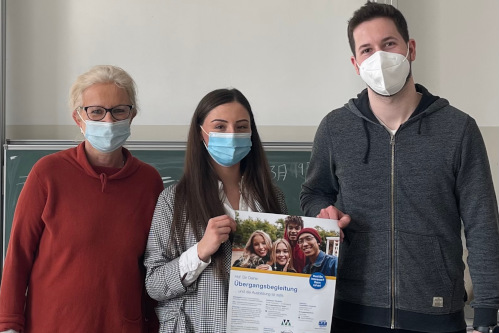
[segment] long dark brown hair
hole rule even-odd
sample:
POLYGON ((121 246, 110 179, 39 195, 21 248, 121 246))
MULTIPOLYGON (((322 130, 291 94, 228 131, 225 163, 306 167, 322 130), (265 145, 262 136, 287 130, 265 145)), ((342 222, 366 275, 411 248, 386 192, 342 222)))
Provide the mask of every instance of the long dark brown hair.
MULTIPOLYGON (((192 118, 188 136, 183 175, 176 186, 173 221, 171 233, 171 243, 176 243, 182 238, 188 224, 199 242, 203 236, 209 219, 226 213, 219 197, 218 177, 210 162, 211 158, 203 142, 200 127, 209 113, 218 106, 233 102, 238 102, 248 111, 250 119, 252 147, 247 156, 240 161, 240 166, 244 189, 242 195, 252 210, 256 210, 255 201, 259 204, 264 212, 271 213, 282 213, 271 179, 269 166, 255 123, 250 104, 244 95, 238 89, 218 89, 207 94, 199 103, 192 118)), ((217 275, 226 276, 225 271, 222 245, 212 257, 217 275)))

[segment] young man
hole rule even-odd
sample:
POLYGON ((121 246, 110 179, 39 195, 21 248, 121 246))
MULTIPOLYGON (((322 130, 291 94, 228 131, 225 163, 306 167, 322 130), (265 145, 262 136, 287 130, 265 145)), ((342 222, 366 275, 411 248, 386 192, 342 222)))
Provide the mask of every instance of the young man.
POLYGON ((298 234, 298 240, 297 242, 301 250, 304 254, 306 258, 306 264, 304 268, 301 272, 308 274, 319 272, 327 276, 336 276, 337 262, 337 257, 327 254, 320 249, 320 245, 322 240, 317 230, 313 228, 303 228, 298 234))
POLYGON ((301 250, 297 243, 299 231, 304 227, 304 222, 300 216, 295 216, 291 215, 286 217, 285 221, 285 231, 284 238, 290 243, 292 250, 293 265, 296 271, 301 273, 305 265, 305 256, 301 250))
POLYGON ((328 218, 351 217, 340 252, 333 321, 333 332, 392 332, 396 329, 426 332, 466 332, 463 307, 466 297, 462 256, 461 226, 463 222, 469 253, 468 260, 474 288, 474 326, 482 331, 495 324, 499 302, 499 251, 498 210, 485 146, 476 122, 468 115, 449 105, 448 101, 431 94, 421 85, 415 84, 411 72, 411 64, 416 58, 416 42, 409 38, 406 20, 394 6, 369 2, 355 12, 347 27, 352 54, 351 61, 355 71, 367 83, 367 88, 343 107, 333 111, 324 118, 317 130, 306 180, 302 187, 301 205, 306 215, 328 218))

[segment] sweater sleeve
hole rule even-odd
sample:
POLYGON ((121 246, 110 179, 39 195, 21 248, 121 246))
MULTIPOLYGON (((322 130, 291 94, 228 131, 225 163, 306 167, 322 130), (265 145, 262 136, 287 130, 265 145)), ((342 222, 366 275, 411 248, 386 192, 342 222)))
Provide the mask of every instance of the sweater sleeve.
POLYGON ((24 311, 26 300, 26 291, 28 287, 29 279, 40 240, 44 230, 44 225, 42 219, 42 215, 45 205, 47 197, 46 187, 40 181, 37 174, 37 166, 35 166, 27 178, 19 197, 14 215, 13 224, 6 256, 0 291, 0 331, 11 329, 18 331, 23 331, 25 320, 25 315, 24 311))
POLYGON ((195 288, 195 283, 188 287, 184 287, 180 273, 179 259, 181 251, 172 251, 172 247, 177 245, 170 242, 170 234, 173 221, 174 195, 173 185, 161 192, 158 200, 153 217, 145 253, 144 262, 146 269, 146 278, 145 283, 148 294, 154 299, 158 301, 162 301, 180 296, 186 293, 189 288, 195 288))
POLYGON ((318 215, 320 210, 334 204, 336 200, 338 191, 338 182, 334 173, 334 166, 332 160, 332 145, 330 139, 328 124, 328 117, 325 117, 320 124, 315 136, 309 165, 305 181, 302 185, 300 196, 300 200, 301 208, 305 215, 314 217, 318 215))
POLYGON ((474 299, 471 304, 475 311, 474 326, 487 326, 497 323, 497 312, 499 304, 499 223, 498 208, 488 159, 484 143, 476 122, 470 118, 463 137, 462 146, 457 173, 456 194, 458 199, 460 211, 465 230, 466 242, 469 254, 468 260, 473 286, 474 299))

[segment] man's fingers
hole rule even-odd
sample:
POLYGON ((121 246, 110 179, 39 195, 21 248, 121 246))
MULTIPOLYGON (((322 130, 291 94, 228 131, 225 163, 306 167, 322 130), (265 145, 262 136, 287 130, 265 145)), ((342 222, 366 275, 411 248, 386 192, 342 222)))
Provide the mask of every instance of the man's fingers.
POLYGON ((343 229, 347 227, 351 221, 351 219, 349 215, 348 214, 344 214, 338 221, 338 227, 339 225, 340 229, 343 229))

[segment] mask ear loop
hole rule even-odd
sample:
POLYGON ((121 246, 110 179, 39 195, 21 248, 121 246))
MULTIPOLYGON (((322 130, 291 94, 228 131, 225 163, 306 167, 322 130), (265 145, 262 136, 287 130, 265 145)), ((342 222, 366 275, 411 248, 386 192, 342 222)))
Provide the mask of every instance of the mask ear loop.
MULTIPOLYGON (((82 121, 85 122, 85 121, 81 116, 78 110, 79 109, 80 109, 79 107, 75 110, 82 121)), ((81 135, 85 135, 85 134, 81 126, 79 126, 80 130, 80 132, 83 134, 81 135)))
POLYGON ((405 57, 405 60, 408 60, 408 57, 410 52, 410 48, 409 43, 407 44, 408 48, 407 53, 405 57))
MULTIPOLYGON (((199 126, 204 133, 209 137, 209 133, 206 132, 200 124, 199 126)), ((208 149, 208 147, 203 137, 202 140, 202 141, 206 149, 208 149)))
POLYGON ((200 124, 199 126, 204 133, 209 136, 209 133, 206 132, 200 124))

